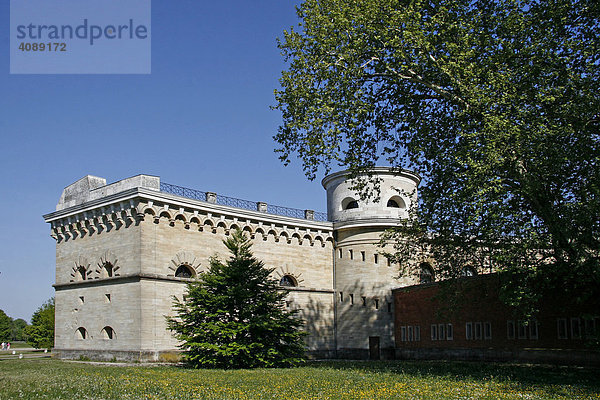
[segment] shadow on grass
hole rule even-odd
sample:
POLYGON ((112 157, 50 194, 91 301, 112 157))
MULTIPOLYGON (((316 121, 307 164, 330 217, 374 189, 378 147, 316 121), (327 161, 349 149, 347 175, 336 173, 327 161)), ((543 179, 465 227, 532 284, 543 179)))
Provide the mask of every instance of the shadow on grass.
POLYGON ((312 361, 307 363, 308 367, 344 370, 353 370, 372 373, 389 373, 420 377, 435 377, 457 380, 491 381, 510 382, 517 385, 573 385, 584 386, 595 391, 600 391, 600 368, 565 366, 537 365, 504 363, 463 362, 448 361, 312 361))

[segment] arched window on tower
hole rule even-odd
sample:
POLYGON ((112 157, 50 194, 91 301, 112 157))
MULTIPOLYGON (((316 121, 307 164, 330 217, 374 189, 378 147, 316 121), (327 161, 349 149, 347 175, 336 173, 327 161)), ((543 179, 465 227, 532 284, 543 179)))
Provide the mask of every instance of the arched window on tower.
POLYGON ((184 278, 191 278, 195 275, 193 271, 188 265, 182 264, 177 269, 175 273, 175 277, 184 278))
POLYGON ((350 197, 346 197, 342 202, 342 210, 356 209, 359 207, 358 202, 358 201, 350 197))
POLYGON ((425 262, 420 264, 420 273, 419 277, 420 279, 420 283, 429 283, 434 281, 435 279, 433 270, 430 264, 425 262))
POLYGON ((406 209, 406 204, 404 200, 399 196, 394 196, 388 200, 387 203, 387 207, 392 208, 406 209))
POLYGON ((297 287, 298 285, 296 280, 293 276, 289 275, 284 275, 280 280, 279 284, 282 286, 291 287, 297 287))

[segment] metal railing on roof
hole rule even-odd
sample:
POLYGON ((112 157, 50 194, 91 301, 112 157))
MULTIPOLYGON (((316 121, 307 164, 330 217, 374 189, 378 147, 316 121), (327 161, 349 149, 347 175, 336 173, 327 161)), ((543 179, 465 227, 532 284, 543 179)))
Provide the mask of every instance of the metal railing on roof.
POLYGON ((160 191, 166 193, 201 201, 248 210, 265 212, 265 213, 295 218, 319 221, 328 221, 326 212, 317 212, 310 210, 304 210, 268 204, 261 202, 257 202, 221 195, 211 192, 207 192, 162 182, 160 184, 160 191))

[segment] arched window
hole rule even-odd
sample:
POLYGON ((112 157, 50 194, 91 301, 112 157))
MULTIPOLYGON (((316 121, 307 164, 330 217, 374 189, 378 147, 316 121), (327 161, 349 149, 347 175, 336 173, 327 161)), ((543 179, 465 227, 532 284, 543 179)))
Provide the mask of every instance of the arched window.
POLYGON ((76 335, 78 339, 84 340, 88 338, 88 335, 86 329, 82 327, 79 327, 76 332, 76 335))
POLYGON ((192 269, 188 266, 184 264, 181 264, 177 269, 175 273, 175 276, 181 278, 190 278, 194 276, 192 269))
POLYGON ((421 263, 420 266, 420 283, 428 283, 433 282, 435 278, 433 270, 430 264, 428 263, 421 263))
POLYGON ((291 287, 297 287, 298 285, 296 280, 293 276, 289 275, 284 275, 280 280, 279 284, 282 286, 291 287))
POLYGON ((116 336, 115 332, 112 327, 108 326, 105 326, 102 330, 102 334, 105 340, 106 339, 111 340, 116 338, 116 336))
POLYGON ((113 275, 113 270, 114 270, 113 266, 110 262, 106 262, 102 267, 102 274, 106 277, 112 277, 113 275))
POLYGON ((406 204, 404 200, 399 196, 394 196, 388 200, 387 203, 387 207, 392 208, 398 208, 402 209, 406 208, 406 204))
POLYGON ((85 267, 81 266, 80 265, 77 269, 77 276, 78 280, 86 280, 87 275, 87 271, 85 267))
POLYGON ((342 210, 354 209, 358 208, 358 201, 350 197, 346 197, 342 202, 342 210))

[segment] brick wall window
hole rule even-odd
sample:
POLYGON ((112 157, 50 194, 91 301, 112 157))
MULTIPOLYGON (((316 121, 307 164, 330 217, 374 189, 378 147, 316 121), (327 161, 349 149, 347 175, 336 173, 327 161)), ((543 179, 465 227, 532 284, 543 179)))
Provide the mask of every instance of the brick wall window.
POLYGON ((530 339, 537 340, 539 335, 538 329, 538 325, 537 320, 534 319, 530 321, 529 326, 529 331, 530 339))
POLYGON ((434 324, 432 325, 431 326, 431 340, 433 341, 438 340, 438 334, 437 327, 439 327, 435 324, 434 324))
POLYGON ((517 327, 517 331, 518 339, 527 339, 527 325, 525 321, 519 319, 517 327))
POLYGON ((339 249, 339 258, 342 259, 343 252, 342 249, 339 249))
POLYGON ((515 339, 515 325, 513 320, 508 320, 507 323, 507 338, 510 339, 515 339))
POLYGON ((474 339, 473 332, 473 325, 471 322, 467 322, 465 326, 465 336, 467 340, 472 340, 474 339))
POLYGON ((392 304, 391 302, 387 302, 387 310, 390 314, 392 311, 392 304))
POLYGON ((445 326, 444 324, 438 324, 438 339, 440 340, 444 340, 446 339, 445 326))
POLYGON ((349 256, 350 260, 353 260, 353 250, 349 250, 349 256))
POLYGON ((403 342, 421 341, 420 330, 420 326, 401 326, 400 329, 400 340, 403 342))
POLYGON ((342 302, 343 302, 344 299, 343 292, 339 292, 339 301, 342 302))
POLYGON ((448 323, 446 327, 446 336, 447 340, 453 340, 453 325, 450 323, 448 323))
POLYGON ((489 322, 484 322, 484 339, 487 340, 491 340, 492 338, 492 332, 491 323, 489 322))
POLYGON ((362 306, 365 307, 366 307, 367 304, 367 300, 365 296, 362 296, 361 298, 362 302, 362 306))
POLYGON ((481 340, 482 338, 482 326, 481 322, 476 322, 474 325, 475 335, 474 335, 476 340, 481 340))
POLYGON ((374 257, 374 263, 377 264, 378 264, 378 254, 375 254, 374 257))
POLYGON ((361 258, 363 262, 366 260, 366 255, 365 251, 361 251, 361 258))
POLYGON ((578 318, 571 318, 570 323, 571 321, 571 338, 574 339, 580 339, 581 337, 581 328, 580 319, 578 318))
POLYGON ((374 299, 374 301, 375 309, 379 309, 379 299, 374 299))
POLYGON ((557 330, 558 338, 561 339, 568 339, 567 326, 567 319, 565 318, 560 318, 558 319, 557 320, 557 330))

